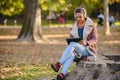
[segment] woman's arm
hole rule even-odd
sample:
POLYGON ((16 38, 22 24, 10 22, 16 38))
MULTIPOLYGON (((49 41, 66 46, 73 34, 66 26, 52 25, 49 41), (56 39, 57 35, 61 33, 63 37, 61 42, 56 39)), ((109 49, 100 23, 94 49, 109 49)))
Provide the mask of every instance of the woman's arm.
POLYGON ((98 40, 98 36, 96 27, 94 25, 93 28, 91 32, 88 36, 87 43, 87 45, 92 45, 96 44, 98 40))

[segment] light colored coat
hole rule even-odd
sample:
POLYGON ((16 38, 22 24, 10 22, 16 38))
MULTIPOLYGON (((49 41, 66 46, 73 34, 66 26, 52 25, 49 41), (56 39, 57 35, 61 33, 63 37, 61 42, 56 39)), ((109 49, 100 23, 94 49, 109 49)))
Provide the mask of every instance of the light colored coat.
MULTIPOLYGON (((93 22, 90 18, 87 18, 84 26, 83 33, 83 40, 85 40, 86 41, 88 45, 87 44, 87 49, 91 56, 88 57, 89 60, 95 60, 96 58, 97 51, 96 50, 96 46, 98 38, 97 31, 97 30, 93 22)), ((74 24, 75 25, 73 25, 71 30, 70 33, 73 38, 79 38, 78 31, 78 26, 76 21, 74 24)))

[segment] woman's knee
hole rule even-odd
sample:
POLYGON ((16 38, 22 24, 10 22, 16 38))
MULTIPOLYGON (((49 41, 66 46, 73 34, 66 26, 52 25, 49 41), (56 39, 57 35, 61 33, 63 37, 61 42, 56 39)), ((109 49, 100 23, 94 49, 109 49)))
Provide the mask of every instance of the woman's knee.
POLYGON ((75 48, 78 47, 81 49, 82 49, 86 46, 84 46, 80 44, 75 42, 71 42, 70 45, 71 46, 75 48))
POLYGON ((74 52, 70 57, 73 61, 75 58, 74 52))
POLYGON ((75 42, 72 42, 71 41, 70 46, 74 46, 78 43, 75 42))
POLYGON ((75 47, 79 47, 80 49, 86 47, 81 44, 76 44, 75 47))

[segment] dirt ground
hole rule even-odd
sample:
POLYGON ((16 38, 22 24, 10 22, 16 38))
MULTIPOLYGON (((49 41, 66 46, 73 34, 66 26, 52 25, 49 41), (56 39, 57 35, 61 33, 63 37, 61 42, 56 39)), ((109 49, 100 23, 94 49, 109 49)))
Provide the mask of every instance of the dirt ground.
MULTIPOLYGON (((50 28, 49 29, 43 30, 43 35, 45 39, 44 41, 38 42, 37 43, 31 42, 25 42, 27 41, 20 42, 16 42, 15 40, 17 37, 17 35, 0 35, 0 61, 3 62, 8 62, 18 64, 22 63, 27 64, 50 64, 57 61, 59 59, 67 45, 66 40, 67 37, 69 37, 69 28, 50 28)), ((111 54, 120 54, 120 27, 109 28, 111 29, 111 35, 107 36, 105 35, 104 31, 105 30, 101 27, 96 28, 98 29, 99 40, 98 43, 98 52, 97 54, 98 56, 104 54, 102 53, 111 54)))

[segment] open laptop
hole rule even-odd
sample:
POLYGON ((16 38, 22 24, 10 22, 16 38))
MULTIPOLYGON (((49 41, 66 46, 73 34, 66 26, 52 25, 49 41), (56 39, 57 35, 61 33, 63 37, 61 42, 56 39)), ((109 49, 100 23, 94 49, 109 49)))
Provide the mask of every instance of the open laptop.
POLYGON ((71 42, 78 42, 83 39, 79 38, 67 38, 66 40, 68 44, 71 42))

